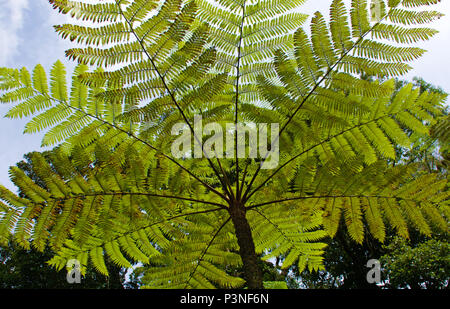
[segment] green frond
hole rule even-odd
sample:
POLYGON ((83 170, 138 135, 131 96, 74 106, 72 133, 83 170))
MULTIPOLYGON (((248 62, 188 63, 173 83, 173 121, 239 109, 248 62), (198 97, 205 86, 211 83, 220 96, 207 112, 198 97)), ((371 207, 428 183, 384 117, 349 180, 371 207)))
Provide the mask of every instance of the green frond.
POLYGON ((324 211, 323 224, 324 228, 328 235, 332 237, 336 235, 340 222, 343 204, 344 199, 328 199, 325 206, 324 211))
POLYGON ((341 55, 345 54, 349 50, 353 44, 351 38, 350 27, 348 21, 348 16, 344 1, 340 0, 333 0, 330 10, 330 29, 334 46, 335 49, 340 52, 341 55))
POLYGON ((381 213, 380 207, 378 203, 378 199, 371 197, 372 198, 362 199, 365 218, 366 218, 370 233, 378 240, 383 243, 385 239, 386 235, 385 226, 383 220, 382 211, 381 213))
POLYGON ((119 9, 115 3, 103 3, 93 4, 85 3, 80 1, 60 0, 52 0, 48 1, 53 5, 53 8, 57 9, 60 13, 68 14, 73 18, 79 19, 85 21, 91 21, 96 23, 107 22, 113 22, 119 20, 121 16, 119 9))
POLYGON ((48 83, 46 73, 43 67, 44 66, 37 64, 33 71, 33 87, 40 93, 44 95, 48 93, 48 83))
POLYGON ((152 0, 136 0, 131 3, 126 9, 124 13, 124 15, 126 19, 132 21, 130 22, 144 21, 148 14, 158 7, 158 1, 152 0))
POLYGON ((311 39, 316 57, 319 59, 320 63, 319 62, 320 67, 326 67, 331 68, 336 61, 336 56, 332 45, 331 38, 326 22, 323 16, 320 12, 316 12, 311 22, 311 39))
POLYGON ((372 31, 372 36, 376 39, 389 40, 395 42, 393 43, 408 44, 415 43, 428 40, 437 34, 437 30, 432 29, 428 28, 405 28, 400 26, 387 24, 378 24, 372 31))
POLYGON ((389 20, 397 24, 409 25, 426 24, 436 20, 442 17, 443 15, 442 13, 435 11, 412 11, 400 9, 393 9, 389 15, 389 20))
POLYGON ((37 112, 45 109, 51 106, 52 102, 48 97, 42 95, 38 95, 29 98, 25 101, 11 108, 5 116, 12 119, 27 117, 37 112))
POLYGON ((398 204, 395 200, 391 199, 381 199, 381 204, 386 218, 391 225, 395 228, 397 233, 401 236, 405 238, 409 238, 409 233, 407 224, 403 217, 402 213, 398 206, 398 204))
POLYGON ((362 214, 360 202, 359 198, 349 198, 344 200, 344 214, 347 230, 351 238, 358 243, 362 243, 364 236, 364 230, 362 222, 362 214))
POLYGON ((370 25, 368 13, 368 4, 367 0, 352 0, 351 5, 351 15, 352 33, 353 37, 359 38, 363 37, 370 28, 370 25))
POLYGON ((81 44, 100 46, 101 45, 107 45, 127 41, 130 39, 131 33, 125 23, 116 23, 114 24, 96 28, 68 24, 55 26, 56 32, 64 39, 68 39, 71 41, 81 44))
POLYGON ((92 263, 97 271, 104 275, 108 276, 109 275, 104 259, 104 252, 102 248, 98 247, 93 249, 89 252, 92 263))
POLYGON ((130 262, 124 257, 120 249, 118 242, 114 240, 105 244, 105 248, 106 252, 113 262, 117 265, 121 267, 130 268, 131 266, 130 262))
POLYGON ((65 101, 67 100, 68 96, 67 92, 66 71, 65 67, 62 62, 58 61, 53 65, 50 75, 50 90, 52 95, 56 100, 65 101))
POLYGON ((325 231, 319 229, 322 219, 320 214, 308 219, 304 218, 302 220, 292 219, 300 214, 301 208, 293 209, 289 211, 285 209, 281 210, 274 207, 261 210, 256 210, 256 214, 252 216, 252 220, 257 220, 255 226, 257 227, 254 232, 255 242, 257 246, 256 249, 258 252, 265 253, 263 259, 266 260, 281 256, 285 256, 282 267, 287 269, 296 263, 301 272, 306 268, 313 271, 323 268, 322 262, 323 260, 322 254, 326 244, 319 242, 326 237, 325 231))

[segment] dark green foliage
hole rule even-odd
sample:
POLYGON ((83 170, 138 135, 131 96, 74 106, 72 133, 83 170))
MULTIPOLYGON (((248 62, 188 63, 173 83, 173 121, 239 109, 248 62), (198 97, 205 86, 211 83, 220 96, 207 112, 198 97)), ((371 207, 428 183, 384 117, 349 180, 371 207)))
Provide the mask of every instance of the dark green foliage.
POLYGON ((381 259, 384 270, 384 275, 388 280, 387 285, 389 288, 430 289, 447 289, 449 284, 450 276, 450 245, 447 240, 433 239, 417 243, 412 243, 401 238, 395 237, 385 249, 387 252, 381 259))
POLYGON ((107 263, 111 275, 107 277, 98 273, 92 268, 88 269, 85 276, 81 277, 81 284, 68 284, 66 277, 66 273, 57 271, 47 263, 52 257, 55 254, 48 249, 43 252, 38 252, 32 249, 26 250, 10 242, 8 246, 0 247, 0 288, 3 289, 115 289, 132 288, 130 284, 125 282, 125 276, 126 270, 121 269, 111 263, 107 263))

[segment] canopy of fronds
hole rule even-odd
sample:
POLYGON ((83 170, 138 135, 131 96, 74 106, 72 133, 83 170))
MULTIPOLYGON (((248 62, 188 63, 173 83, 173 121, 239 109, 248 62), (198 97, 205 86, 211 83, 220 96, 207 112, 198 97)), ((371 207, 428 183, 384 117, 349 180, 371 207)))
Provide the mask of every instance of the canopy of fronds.
MULTIPOLYGON (((304 0, 197 0, 125 0, 88 2, 64 0, 50 0, 54 8, 83 22, 55 26, 56 32, 63 38, 76 42, 78 46, 66 52, 68 58, 78 62, 69 86, 64 63, 57 61, 48 73, 38 64, 33 70, 0 68, 0 102, 13 104, 6 117, 15 118, 31 117, 25 128, 25 133, 46 132, 42 142, 44 146, 59 145, 49 160, 38 154, 33 155, 33 170, 45 183, 45 187, 39 186, 19 168, 11 167, 10 176, 22 193, 20 197, 0 185, 0 241, 11 237, 23 246, 42 250, 48 245, 57 253, 50 263, 61 270, 69 259, 76 258, 84 265, 92 263, 100 273, 106 274, 105 256, 124 268, 138 261, 149 266, 148 287, 194 288, 241 287, 245 282, 226 271, 242 264, 228 208, 238 201, 246 207, 246 216, 252 229, 256 250, 265 259, 283 256, 285 269, 293 265, 314 270, 322 268, 323 239, 334 236, 340 222, 344 223, 351 238, 360 243, 368 233, 383 242, 388 224, 406 238, 412 227, 429 236, 434 229, 448 231, 448 181, 437 174, 418 174, 415 167, 388 164, 396 157, 395 146, 410 147, 410 132, 426 135, 443 114, 445 95, 420 91, 409 84, 396 92, 392 78, 408 72, 412 61, 426 52, 414 45, 434 37, 436 31, 426 26, 443 15, 430 9, 439 0, 389 0, 370 6, 366 0, 352 0, 348 6, 341 0, 333 0, 329 12, 315 14, 310 21, 300 10, 304 0), (193 131, 194 115, 201 115, 205 122, 230 123, 280 123, 280 161, 277 169, 263 170, 260 165, 268 158, 247 159, 233 158, 176 159, 171 154, 172 126, 183 122, 193 131)), ((201 143, 206 137, 194 136, 192 143, 201 143)))

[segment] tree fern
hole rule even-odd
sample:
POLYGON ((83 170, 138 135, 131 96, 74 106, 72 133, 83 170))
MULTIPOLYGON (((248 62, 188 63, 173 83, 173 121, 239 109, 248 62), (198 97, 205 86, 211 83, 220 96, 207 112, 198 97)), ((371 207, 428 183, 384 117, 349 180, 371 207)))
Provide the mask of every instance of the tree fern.
POLYGON ((58 145, 49 158, 33 155, 33 168, 44 184, 39 186, 19 168, 10 168, 11 178, 23 194, 23 198, 0 186, 0 241, 12 236, 21 246, 42 249, 49 245, 56 253, 50 264, 63 270, 68 260, 77 258, 84 269, 90 262, 100 273, 107 274, 105 257, 125 268, 136 262, 146 263, 146 288, 210 288, 265 287, 257 259, 283 258, 283 268, 322 269, 323 238, 334 237, 342 221, 353 241, 362 242, 368 233, 383 242, 388 224, 406 238, 412 227, 427 235, 438 229, 447 232, 448 202, 448 184, 440 175, 420 173, 418 167, 389 164, 396 158, 395 146, 410 147, 413 134, 429 135, 431 129, 442 137, 445 126, 437 121, 443 114, 445 95, 420 91, 410 84, 397 91, 393 78, 410 71, 409 62, 422 56, 425 51, 412 44, 430 38, 437 32, 424 26, 442 16, 438 12, 417 10, 439 2, 428 0, 381 1, 379 21, 371 22, 372 12, 367 1, 351 0, 349 11, 342 0, 332 0, 329 18, 318 12, 312 18, 310 28, 302 28, 307 16, 297 12, 305 1, 201 0, 197 1, 165 0, 161 1, 121 0, 93 3, 79 1, 51 0, 53 7, 62 13, 86 22, 81 25, 67 24, 54 27, 61 36, 82 45, 66 51, 67 57, 78 62, 69 87, 63 62, 55 62, 48 76, 40 64, 31 73, 26 69, 0 68, 0 101, 5 104, 14 103, 7 115, 10 119, 32 116, 25 129, 26 134, 46 130, 42 145, 58 145), (273 150, 250 160, 238 158, 238 134, 234 134, 234 158, 213 156, 201 147, 204 159, 175 158, 171 153, 173 124, 183 123, 193 135, 191 145, 202 146, 206 136, 199 136, 194 129, 196 115, 223 125, 249 122, 281 124, 276 142, 281 144, 280 163, 273 171, 262 168, 273 150), (243 267, 243 278, 234 277, 226 271, 231 267, 243 267))

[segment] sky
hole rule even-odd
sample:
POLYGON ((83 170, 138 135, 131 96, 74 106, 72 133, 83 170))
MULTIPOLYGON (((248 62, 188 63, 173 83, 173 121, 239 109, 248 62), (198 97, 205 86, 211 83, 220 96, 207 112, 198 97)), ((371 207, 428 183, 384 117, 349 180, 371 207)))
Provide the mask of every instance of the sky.
MULTIPOLYGON (((42 64, 48 72, 54 62, 59 59, 65 63, 70 71, 74 67, 74 63, 65 58, 64 51, 72 46, 69 42, 58 37, 54 31, 53 25, 70 22, 69 18, 52 9, 51 5, 45 0, 0 0, 0 67, 10 67, 19 68, 25 66, 31 71, 36 64, 42 64)), ((442 0, 434 9, 443 13, 447 16, 434 23, 433 27, 441 32, 431 40, 419 45, 428 51, 422 58, 412 63, 413 70, 401 78, 410 80, 415 76, 420 76, 428 82, 441 87, 450 94, 450 0, 442 0)), ((11 106, 0 104, 0 184, 15 191, 14 186, 9 179, 8 173, 9 167, 22 160, 24 154, 33 151, 42 151, 46 149, 40 147, 42 134, 23 135, 24 126, 28 119, 12 120, 3 117, 11 106)), ((310 0, 301 8, 302 12, 309 14, 319 11, 327 16, 331 0, 310 0)))

